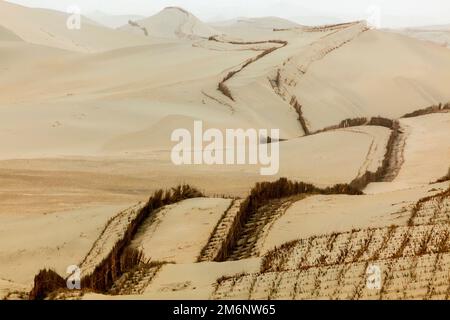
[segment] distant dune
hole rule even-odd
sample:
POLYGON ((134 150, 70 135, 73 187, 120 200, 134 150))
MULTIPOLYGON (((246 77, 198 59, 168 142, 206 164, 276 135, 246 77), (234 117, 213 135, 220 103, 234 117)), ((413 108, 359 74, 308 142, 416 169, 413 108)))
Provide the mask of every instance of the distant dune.
POLYGON ((144 16, 136 15, 112 15, 104 13, 100 11, 97 11, 85 14, 86 17, 104 26, 115 29, 120 27, 126 24, 130 21, 135 21, 140 20, 145 18, 144 16))
POLYGON ((32 9, 9 3, 5 1, 0 1, 0 25, 8 29, 24 40, 31 43, 46 46, 59 48, 71 51, 84 52, 94 52, 110 50, 128 46, 132 46, 148 44, 148 40, 113 31, 110 29, 99 25, 84 17, 81 18, 81 30, 69 30, 66 26, 66 22, 69 16, 68 14, 51 10, 43 9, 32 9), (17 19, 18 16, 22 18, 17 19))
POLYGON ((193 15, 182 8, 174 7, 168 7, 155 15, 138 21, 132 21, 119 29, 137 34, 165 38, 179 39, 188 38, 207 38, 220 33, 201 21, 193 15))
POLYGON ((287 29, 300 27, 300 25, 294 22, 284 19, 276 17, 247 18, 243 17, 230 20, 223 21, 211 23, 209 25, 218 30, 222 32, 231 36, 240 37, 252 37, 256 38, 260 37, 266 32, 274 31, 272 29, 287 29))
POLYGON ((437 26, 429 26, 409 28, 398 29, 392 30, 392 31, 407 35, 421 40, 432 42, 436 43, 445 47, 450 48, 450 25, 439 25, 437 26))

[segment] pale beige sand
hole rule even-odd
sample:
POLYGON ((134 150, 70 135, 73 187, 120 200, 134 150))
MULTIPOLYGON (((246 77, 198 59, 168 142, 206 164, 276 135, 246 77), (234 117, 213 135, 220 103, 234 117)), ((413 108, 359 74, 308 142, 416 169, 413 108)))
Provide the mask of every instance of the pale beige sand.
MULTIPOLYGON (((269 273, 259 274, 260 259, 243 260, 234 262, 167 265, 155 277, 142 295, 111 297, 100 295, 86 294, 83 299, 182 299, 188 297, 192 299, 316 299, 328 298, 342 299, 373 298, 396 299, 432 297, 436 299, 448 298, 448 276, 447 272, 448 254, 441 254, 440 258, 433 255, 442 242, 448 244, 448 198, 437 207, 434 199, 429 200, 423 205, 410 226, 379 225, 372 223, 360 230, 349 226, 337 231, 328 230, 324 235, 319 231, 313 232, 292 246, 281 249, 284 253, 274 256, 269 262, 269 273), (370 290, 364 286, 368 262, 379 266, 383 274, 382 285, 386 290, 370 290), (223 281, 217 287, 214 280, 229 273, 234 276, 223 281), (426 290, 428 282, 434 290, 426 290), (423 251, 424 240, 429 244, 423 251)), ((417 198, 430 193, 417 189, 415 195, 410 192, 396 193, 397 199, 405 205, 409 203, 411 198, 417 198)), ((381 208, 377 203, 369 201, 363 208, 361 203, 356 202, 358 208, 363 210, 378 205, 380 211, 388 212, 387 207, 381 208)), ((403 214, 404 219, 412 213, 409 210, 403 214)), ((446 184, 440 184, 440 189, 447 188, 446 184)), ((297 221, 296 226, 300 226, 302 221, 297 221)), ((391 202, 393 207, 398 205, 391 202)))
POLYGON ((404 152, 404 162, 397 177, 394 182, 405 183, 410 186, 426 184, 437 180, 445 175, 448 171, 450 167, 450 113, 432 114, 420 117, 406 119, 402 119, 401 124, 405 126, 407 131, 409 132, 404 152))
POLYGON ((115 29, 125 25, 130 21, 134 21, 143 19, 146 17, 139 15, 113 15, 105 13, 101 11, 96 11, 83 14, 88 18, 104 26, 115 29))
POLYGON ((0 41, 22 41, 22 39, 15 34, 9 30, 1 26, 0 27, 0 41))
POLYGON ((201 21, 192 14, 181 8, 177 7, 168 7, 155 15, 147 18, 138 20, 119 28, 121 30, 144 36, 148 36, 164 38, 186 39, 205 38, 221 33, 201 21))
POLYGON ((207 198, 199 198, 197 199, 190 199, 168 206, 157 212, 155 217, 143 223, 131 244, 131 246, 141 250, 144 254, 145 258, 155 261, 159 261, 181 263, 192 263, 196 262, 203 248, 207 243, 212 232, 220 219, 231 204, 231 199, 207 198))
POLYGON ((100 264, 105 261, 115 246, 122 241, 130 225, 130 222, 135 220, 141 212, 145 205, 145 201, 125 209, 111 217, 107 222, 99 235, 81 262, 77 265, 81 270, 83 276, 90 276, 100 264))
MULTIPOLYGON (((290 103, 294 95, 302 106, 304 96, 298 91, 299 83, 308 73, 309 68, 318 63, 335 49, 357 37, 366 29, 365 24, 358 23, 337 31, 329 30, 322 32, 308 32, 300 30, 277 32, 273 35, 278 39, 287 41, 288 45, 279 49, 251 64, 227 82, 237 103, 235 107, 238 112, 251 119, 255 123, 262 127, 274 126, 282 129, 282 137, 287 138, 295 137, 298 133, 303 131, 298 120, 298 117, 290 103), (274 88, 270 81, 278 77, 280 73, 279 88, 274 88)), ((316 115, 318 119, 328 119, 336 124, 340 122, 330 118, 329 112, 322 112, 316 115)), ((307 116, 306 120, 311 132, 318 128, 307 116)), ((316 97, 323 97, 323 92, 315 93, 316 97)), ((318 85, 319 92, 321 91, 322 85, 318 85)))
POLYGON ((207 299, 211 296, 214 285, 217 279, 224 276, 231 276, 235 274, 258 272, 260 265, 260 259, 250 259, 246 260, 220 263, 209 262, 194 264, 172 265, 164 266, 160 272, 144 293, 144 297, 148 299, 182 299, 186 297, 188 292, 189 299, 207 299))
MULTIPOLYGON (((180 128, 196 119, 202 119, 207 123, 212 122, 214 126, 227 127, 228 125, 249 127, 248 122, 235 119, 229 107, 217 103, 202 94, 202 87, 205 82, 214 83, 218 80, 217 74, 226 68, 255 54, 251 51, 236 52, 230 57, 227 52, 208 50, 181 43, 138 47, 87 56, 61 54, 60 58, 51 52, 53 59, 45 61, 22 57, 28 63, 20 65, 23 48, 16 46, 9 49, 14 61, 7 72, 0 75, 0 82, 5 91, 0 97, 3 127, 2 158, 25 158, 54 155, 90 155, 124 149, 123 139, 132 147, 145 143, 145 147, 160 146, 159 137, 163 137, 165 142, 170 139, 167 130, 162 131, 154 130, 161 121, 171 120, 173 124, 171 128, 180 128), (31 110, 38 111, 32 122, 23 120, 23 116, 31 110), (39 74, 43 78, 39 81, 34 77, 39 74), (161 61, 157 65, 152 61, 161 61), (193 58, 199 63, 192 63, 193 58)), ((31 48, 38 52, 47 51, 31 48)))
POLYGON ((445 47, 450 48, 450 25, 444 25, 440 26, 434 26, 411 28, 406 28, 402 29, 390 30, 390 31, 399 33, 415 38, 425 41, 433 42, 437 44, 445 47))
POLYGON ((372 30, 364 33, 346 45, 328 55, 318 63, 313 64, 305 75, 299 81, 295 91, 303 107, 304 115, 313 128, 319 128, 337 123, 346 118, 353 118, 361 116, 382 116, 390 118, 399 117, 411 111, 427 107, 440 102, 447 103, 450 99, 448 88, 450 81, 450 51, 432 44, 422 42, 400 35, 372 30))
POLYGON ((82 17, 80 30, 72 30, 67 28, 66 24, 69 14, 46 9, 31 9, 1 0, 0 3, 0 25, 8 29, 22 39, 31 43, 73 51, 80 52, 93 52, 110 50, 128 46, 135 46, 151 43, 149 39, 130 35, 119 31, 115 31, 100 25, 86 18, 82 17))
MULTIPOLYGON (((264 243, 262 252, 266 252, 286 242, 309 237, 315 235, 347 231, 355 229, 382 227, 393 225, 405 225, 410 215, 409 207, 422 197, 436 193, 436 191, 429 192, 432 188, 428 186, 381 194, 357 196, 339 195, 320 195, 308 197, 293 204, 272 226, 264 243)), ((442 184, 432 187, 444 190, 449 184, 442 184)))
MULTIPOLYGON (((214 295, 212 299, 223 299, 238 300, 242 299, 263 300, 397 300, 449 300, 448 290, 450 259, 449 253, 440 254, 432 253, 418 256, 399 258, 374 260, 370 264, 366 261, 356 262, 352 261, 325 266, 320 265, 301 269, 238 276, 223 282, 214 295), (372 288, 367 285, 369 278, 367 273, 368 265, 378 267, 381 273, 381 288, 372 288)), ((421 232, 413 235, 420 239, 421 232)), ((306 257, 316 256, 307 254, 306 257)))
POLYGON ((5 280, 0 278, 0 300, 2 300, 9 296, 11 294, 21 292, 28 290, 28 287, 23 285, 18 284, 11 281, 5 280))
MULTIPOLYGON (((5 91, 0 98, 2 113, 2 158, 25 158, 61 155, 89 155, 133 148, 165 145, 161 138, 168 141, 168 128, 183 127, 194 119, 203 119, 205 123, 218 128, 235 127, 280 128, 282 138, 293 138, 303 134, 294 109, 274 92, 267 80, 279 65, 314 42, 328 33, 301 33, 279 32, 279 37, 293 40, 287 47, 278 50, 251 65, 230 81, 229 87, 236 92, 237 103, 233 104, 216 90, 217 83, 226 71, 257 54, 253 51, 223 51, 211 50, 186 43, 168 43, 122 49, 105 53, 82 56, 33 47, 9 46, 7 58, 12 60, 13 65, 0 77, 0 82, 5 91), (24 121, 23 114, 31 110, 39 111, 31 123, 24 121), (24 53, 29 52, 40 52, 39 58, 32 59, 24 53), (208 97, 204 93, 222 101, 222 104, 208 97), (53 59, 44 60, 47 54, 53 59), (160 61, 156 66, 152 61, 160 61)), ((317 121, 327 121, 323 124, 335 124, 344 118, 362 114, 351 114, 338 108, 329 113, 320 111, 318 107, 317 121)), ((308 115, 308 105, 304 104, 305 115, 313 130, 315 118, 308 115)), ((393 35, 373 31, 381 40, 393 35)), ((375 101, 384 96, 379 94, 375 97, 367 95, 367 100, 375 101)), ((332 35, 340 41, 344 41, 347 37, 332 35)), ((323 64, 322 60, 313 62, 311 66, 323 64)), ((418 106, 414 104, 406 111, 411 111, 418 106)), ((298 95, 301 104, 305 97, 298 95)), ((326 45, 336 44, 327 40, 326 45)), ((439 69, 432 74, 439 75, 439 69)), ((335 52, 344 50, 345 46, 335 52)), ((323 93, 316 95, 323 97, 323 93)))
POLYGON ((450 113, 438 113, 418 117, 401 119, 400 122, 406 133, 406 141, 403 156, 404 161, 397 176, 392 183, 370 183, 365 190, 366 193, 386 192, 401 189, 412 188, 434 182, 446 175, 450 167, 450 113))
POLYGON ((232 276, 236 274, 258 272, 260 267, 261 259, 252 259, 237 261, 219 263, 207 262, 192 264, 172 264, 166 265, 162 268, 142 295, 120 296, 108 296, 96 294, 85 294, 82 299, 92 300, 115 299, 155 299, 160 300, 181 299, 202 300, 210 298, 214 290, 215 284, 217 279, 224 276, 232 276))
POLYGON ((59 213, 45 214, 0 215, 0 241, 1 245, 0 256, 0 277, 31 288, 35 276, 42 268, 52 268, 64 277, 68 266, 79 264, 100 234, 109 218, 121 210, 123 206, 110 206, 89 207, 82 210, 67 211, 59 213))
POLYGON ((350 299, 417 299, 432 300, 449 299, 449 236, 448 212, 450 201, 448 196, 425 200, 411 217, 411 223, 406 226, 392 226, 377 228, 369 228, 309 237, 296 241, 272 251, 262 263, 263 267, 260 274, 239 275, 221 282, 212 298, 219 299, 350 299), (376 279, 369 277, 368 271, 374 267, 379 269, 379 288, 369 287, 370 283, 375 284, 376 279))
POLYGON ((322 186, 329 186, 339 183, 348 183, 368 170, 373 172, 380 165, 384 155, 386 143, 390 130, 379 127, 355 127, 295 139, 280 143, 280 172, 274 176, 260 176, 260 165, 212 165, 174 166, 170 159, 170 152, 166 150, 155 150, 146 152, 113 157, 81 157, 0 161, 0 176, 3 182, 0 188, 0 213, 37 213, 58 211, 76 208, 91 203, 117 204, 141 201, 158 188, 168 188, 181 183, 189 183, 196 186, 209 195, 220 195, 245 196, 256 182, 276 179, 283 177, 312 183, 322 186))
MULTIPOLYGON (((328 55, 335 55, 358 41, 357 49, 366 50, 366 46, 383 47, 385 43, 395 42, 388 37, 399 37, 398 42, 415 40, 376 31, 369 31, 376 41, 360 41, 358 34, 363 26, 358 25, 332 35, 328 32, 276 32, 277 39, 286 39, 290 43, 284 48, 277 50, 249 66, 230 80, 229 86, 236 96, 236 103, 231 102, 216 90, 217 84, 227 72, 257 54, 253 50, 235 51, 220 51, 194 46, 189 42, 166 43, 121 49, 99 54, 79 55, 42 48, 27 48, 16 45, 8 48, 7 58, 12 60, 7 71, 0 76, 0 82, 5 90, 0 98, 2 117, 2 158, 24 158, 66 155, 93 155, 139 147, 164 146, 170 128, 183 127, 194 119, 203 119, 207 125, 222 128, 231 127, 280 128, 282 138, 293 138, 303 134, 297 116, 289 102, 280 98, 271 87, 267 78, 272 76, 278 67, 294 56, 300 65, 325 65, 324 69, 328 70, 328 55), (352 42, 330 53, 321 60, 310 60, 322 51, 354 38, 352 42), (31 123, 23 120, 23 113, 38 110, 31 123), (40 53, 38 58, 32 59, 23 53, 30 49, 40 53), (313 48, 319 52, 309 50, 311 44, 318 42, 313 48), (43 60, 46 54, 51 54, 51 59, 43 60)), ((362 114, 350 114, 345 110, 347 104, 344 100, 341 108, 333 108, 332 112, 321 110, 320 103, 315 108, 316 116, 308 115, 308 103, 304 104, 305 116, 312 129, 317 128, 316 121, 326 121, 322 125, 335 124, 345 118, 362 114)), ((436 58, 438 66, 444 55, 433 48, 421 48, 436 58)), ((369 94, 364 100, 375 101, 374 105, 386 105, 378 100, 385 96, 377 93, 376 97, 369 94)), ((324 97, 322 85, 316 85, 319 95, 309 88, 308 95, 324 97)), ((423 63, 413 56, 409 59, 414 69, 422 67, 423 63)), ((445 83, 445 78, 439 76, 441 68, 437 68, 432 81, 445 83)), ((297 88, 307 88, 298 82, 308 76, 309 70, 306 75, 290 80, 297 82, 297 88)), ((294 72, 299 65, 290 63, 286 68, 294 72)), ((337 72, 335 79, 342 77, 340 68, 331 68, 337 72)), ((298 94, 300 103, 304 103, 305 96, 298 94)), ((371 65, 362 65, 365 69, 371 73, 371 65)), ((418 105, 412 104, 407 111, 411 111, 418 105)), ((406 73, 412 68, 399 70, 406 73)), ((404 95, 402 91, 395 91, 400 96, 404 95)), ((387 76, 392 77, 387 67, 387 76)))
MULTIPOLYGON (((390 130, 375 127, 343 129, 305 137, 296 113, 289 103, 294 96, 301 105, 306 123, 311 131, 339 123, 343 119, 364 116, 398 117, 414 110, 450 100, 450 51, 433 44, 395 34, 366 29, 363 23, 352 24, 340 29, 311 32, 304 28, 275 32, 269 26, 290 26, 287 22, 267 18, 214 27, 206 24, 179 9, 168 9, 142 22, 148 25, 150 35, 109 29, 83 18, 82 30, 71 31, 64 27, 68 15, 48 10, 29 9, 0 1, 0 159, 0 243, 0 278, 29 286, 38 270, 50 266, 64 276, 67 265, 81 262, 103 229, 107 220, 122 209, 147 198, 154 189, 187 182, 209 193, 245 196, 256 181, 274 180, 282 176, 323 186, 348 182, 380 166, 390 130), (282 138, 290 140, 281 143, 281 164, 278 176, 264 177, 259 175, 259 166, 217 166, 174 167, 170 161, 169 135, 174 128, 189 127, 197 119, 204 120, 205 127, 228 128, 280 128, 282 138), (225 42, 239 38, 249 41, 283 39, 287 44, 249 65, 226 82, 236 101, 225 97, 216 86, 230 71, 238 69, 272 44, 234 44, 208 41, 207 37, 217 34, 225 42), (279 69, 281 85, 277 88, 274 84, 279 69)), ((293 239, 328 232, 405 223, 407 216, 403 209, 441 185, 427 185, 446 173, 449 165, 448 115, 439 114, 401 121, 408 133, 404 164, 394 183, 373 184, 366 189, 367 196, 316 196, 297 202, 272 226, 264 250, 293 239)), ((155 260, 171 259, 177 262, 193 262, 229 203, 222 199, 196 199, 169 208, 156 230, 146 232, 135 241, 155 260)), ((259 260, 231 263, 166 265, 147 291, 149 298, 166 298, 207 297, 217 276, 256 270, 259 260)))
POLYGON ((262 17, 258 18, 238 18, 230 20, 215 22, 208 24, 215 29, 220 31, 223 33, 236 38, 247 39, 254 39, 275 38, 279 36, 272 30, 277 29, 282 29, 297 28, 301 26, 291 21, 275 17, 262 17))

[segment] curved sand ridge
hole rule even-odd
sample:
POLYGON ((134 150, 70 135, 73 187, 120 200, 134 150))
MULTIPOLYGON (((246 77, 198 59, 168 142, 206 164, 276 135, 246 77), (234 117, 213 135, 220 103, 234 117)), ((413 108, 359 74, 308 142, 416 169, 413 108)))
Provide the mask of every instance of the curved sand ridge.
POLYGON ((118 29, 121 30, 143 35, 163 38, 180 39, 189 39, 206 38, 221 33, 201 21, 192 14, 181 8, 177 7, 168 7, 155 15, 138 21, 133 21, 127 25, 118 29))

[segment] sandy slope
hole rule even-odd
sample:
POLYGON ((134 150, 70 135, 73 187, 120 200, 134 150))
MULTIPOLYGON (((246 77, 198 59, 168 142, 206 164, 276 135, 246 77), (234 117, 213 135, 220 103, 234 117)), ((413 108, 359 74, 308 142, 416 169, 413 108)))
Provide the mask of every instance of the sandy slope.
POLYGON ((365 190, 366 193, 388 192, 392 190, 411 188, 432 183, 446 175, 450 166, 450 143, 448 137, 450 133, 450 113, 439 113, 418 117, 401 119, 400 122, 406 133, 406 142, 402 156, 403 162, 398 175, 392 183, 371 183, 365 190))
POLYGON ((0 241, 1 245, 0 256, 0 277, 30 287, 37 272, 44 267, 52 268, 62 275, 65 275, 67 266, 79 264, 101 232, 108 219, 124 207, 111 205, 86 208, 78 210, 47 214, 4 214, 0 216, 0 241))
MULTIPOLYGON (((294 203, 272 226, 264 243, 262 253, 266 252, 289 241, 310 237, 315 235, 330 234, 334 232, 342 232, 357 229, 384 227, 392 225, 405 226, 410 214, 409 209, 419 198, 436 193, 436 191, 430 192, 431 187, 426 186, 387 193, 374 195, 354 196, 341 195, 321 196, 312 196, 294 203)), ((443 190, 448 185, 442 183, 439 187, 443 190)))
POLYGON ((176 299, 186 299, 187 295, 191 299, 209 299, 214 290, 214 286, 218 278, 225 276, 231 276, 235 274, 258 272, 261 260, 258 258, 245 260, 220 263, 207 262, 192 264, 170 264, 163 266, 151 283, 142 295, 116 296, 109 296, 97 294, 87 294, 82 297, 87 300, 134 299, 160 299, 165 300, 176 299))
POLYGON ((96 11, 85 14, 86 17, 104 26, 111 28, 118 28, 128 23, 129 20, 133 21, 140 20, 145 18, 144 16, 136 15, 112 15, 99 11, 96 11))
POLYGON ((66 23, 69 16, 68 14, 45 9, 32 9, 9 3, 2 0, 0 3, 0 25, 8 29, 27 42, 79 52, 91 52, 104 51, 122 47, 148 44, 150 40, 139 37, 134 37, 122 32, 112 30, 101 26, 83 17, 81 21, 81 30, 71 30, 67 28, 66 23))
POLYGON ((182 263, 192 263, 196 261, 202 249, 207 243, 211 233, 224 213, 229 207, 231 203, 230 199, 201 198, 185 200, 176 204, 168 206, 158 212, 154 219, 148 221, 142 225, 131 245, 133 247, 141 249, 147 259, 151 259, 154 261, 160 261, 182 263))
MULTIPOLYGON (((97 238, 107 220, 125 206, 145 199, 152 190, 185 182, 198 186, 207 193, 245 196, 255 182, 276 179, 282 176, 323 186, 349 182, 369 171, 376 171, 382 161, 390 131, 380 127, 355 127, 307 135, 291 102, 297 101, 306 125, 310 132, 335 124, 346 118, 378 116, 397 118, 408 112, 450 100, 450 50, 397 34, 367 29, 363 22, 319 29, 304 28, 273 18, 255 19, 210 26, 179 8, 169 8, 121 31, 105 28, 85 19, 81 31, 71 31, 64 27, 67 15, 49 10, 31 9, 0 2, 0 173, 0 243, 0 290, 3 295, 6 280, 29 286, 37 269, 50 265, 64 276, 67 265, 80 262, 97 238), (258 166, 209 166, 175 167, 170 161, 170 133, 176 128, 190 128, 197 119, 204 120, 204 128, 279 128, 285 141, 280 144, 280 173, 272 177, 261 177, 258 166), (217 90, 219 84, 231 71, 233 75, 225 81, 233 99, 217 90), (278 27, 295 27, 289 30, 273 31, 278 27), (275 40, 279 42, 252 43, 263 40, 275 40), (207 38, 220 34, 215 40, 207 38)), ((366 190, 367 196, 313 196, 294 203, 274 224, 264 245, 264 251, 290 240, 328 232, 405 223, 407 218, 403 210, 433 189, 444 187, 428 183, 446 174, 450 161, 448 138, 449 116, 445 113, 399 120, 407 135, 403 167, 393 182, 372 184, 366 190)), ((159 211, 159 224, 147 224, 133 244, 155 260, 171 260, 187 264, 163 266, 143 297, 208 297, 218 276, 256 271, 259 259, 221 264, 193 263, 231 200, 195 198, 159 211)))
POLYGON ((360 116, 382 116, 392 118, 399 117, 408 112, 426 107, 441 102, 446 102, 450 100, 448 85, 450 81, 450 51, 444 48, 399 35, 381 32, 375 30, 366 32, 347 45, 331 53, 319 63, 313 64, 304 77, 300 79, 295 90, 303 106, 304 115, 310 124, 312 128, 319 128, 336 123, 346 118, 352 118, 360 116))
MULTIPOLYGON (((35 155, 68 154, 94 154, 123 136, 128 136, 127 145, 139 144, 139 140, 130 134, 139 131, 148 132, 144 138, 153 135, 154 139, 146 139, 148 147, 158 141, 157 136, 163 134, 166 142, 168 138, 166 130, 160 133, 149 131, 158 121, 172 114, 176 114, 174 128, 185 126, 184 115, 192 118, 215 119, 227 119, 230 124, 233 120, 228 107, 215 103, 210 104, 202 103, 206 98, 202 93, 202 84, 209 81, 214 82, 215 75, 225 68, 250 56, 252 52, 237 52, 231 59, 225 52, 211 51, 193 47, 188 44, 166 44, 161 45, 138 47, 90 56, 69 56, 64 54, 51 60, 44 61, 28 60, 26 65, 11 65, 9 72, 0 76, 0 82, 6 91, 0 97, 0 107, 5 111, 4 120, 8 119, 9 128, 4 126, 4 130, 13 130, 15 137, 14 146, 9 137, 1 154, 6 155, 8 149, 14 153, 6 157, 31 157, 30 151, 35 150, 35 155), (30 108, 39 112, 31 124, 22 120, 23 116, 30 108), (35 81, 36 74, 41 74, 45 81, 35 81), (34 140, 32 144, 28 137, 32 135, 34 140), (161 63, 153 64, 158 59, 161 63), (198 62, 192 64, 192 59, 198 62), (9 106, 15 104, 14 109, 9 106)), ((25 53, 21 47, 9 49, 13 52, 25 53)))
POLYGON ((15 34, 9 30, 1 26, 0 27, 0 41, 22 41, 20 37, 19 37, 15 34))
POLYGON ((0 77, 0 83, 5 90, 0 97, 0 107, 3 113, 2 128, 6 134, 2 142, 2 158, 23 158, 62 155, 90 155, 154 147, 167 147, 168 136, 173 128, 187 127, 194 119, 203 119, 206 126, 221 128, 237 127, 280 128, 282 138, 293 138, 303 134, 293 107, 288 104, 294 94, 303 106, 303 113, 311 130, 337 123, 345 118, 366 115, 396 116, 447 98, 444 90, 447 73, 440 66, 448 57, 448 51, 395 35, 371 31, 358 36, 361 26, 353 26, 341 32, 277 32, 279 37, 290 43, 248 66, 227 82, 237 101, 231 101, 217 90, 217 84, 228 71, 257 55, 249 46, 244 50, 220 51, 191 43, 168 43, 128 48, 90 55, 79 55, 53 51, 47 48, 8 45, 6 59, 12 59, 0 77), (390 53, 386 67, 374 69, 365 52, 376 52, 385 46, 399 46, 415 45, 420 55, 410 50, 390 53), (276 70, 287 61, 293 61, 284 67, 286 80, 297 84, 282 97, 271 87, 269 79, 276 75, 276 70), (427 88, 433 86, 433 91, 417 93, 420 86, 404 86, 409 70, 414 70, 427 88), (398 85, 388 86, 388 95, 369 89, 379 73, 382 80, 393 81, 398 85), (358 61, 346 64, 354 67, 353 76, 347 77, 350 71, 343 68, 341 59, 349 59, 353 53, 358 61), (322 52, 355 37, 350 43, 323 56, 322 52), (31 123, 22 118, 30 110, 40 110, 31 123), (295 71, 304 64, 309 65, 307 73, 302 75, 295 71), (40 54, 32 60, 27 53, 31 49, 40 54), (337 89, 344 99, 335 99, 337 89), (374 80, 366 78, 358 79, 368 73, 374 80), (316 78, 326 72, 326 76, 320 81, 316 78), (393 108, 398 99, 402 100, 400 105, 393 108))
POLYGON ((181 8, 177 7, 168 7, 151 17, 131 22, 119 29, 144 36, 150 36, 163 38, 186 39, 206 38, 221 33, 204 23, 192 14, 181 8))
POLYGON ((238 18, 230 20, 215 22, 209 24, 209 25, 227 35, 238 38, 245 39, 261 39, 264 37, 275 36, 273 29, 284 29, 301 27, 298 24, 288 20, 275 17, 262 17, 260 18, 238 18))
POLYGON ((22 292, 28 290, 27 286, 24 286, 13 282, 8 280, 0 279, 0 300, 2 300, 6 298, 11 294, 13 294, 18 292, 22 292))
POLYGON ((169 152, 158 149, 144 153, 132 153, 114 157, 73 157, 13 160, 0 161, 0 176, 4 181, 0 188, 0 213, 49 212, 77 208, 91 202, 104 203, 138 202, 144 199, 157 188, 168 188, 180 183, 188 182, 202 189, 208 194, 224 194, 240 196, 248 192, 255 182, 275 179, 284 176, 325 186, 349 182, 367 170, 376 171, 383 157, 389 130, 378 127, 359 127, 345 129, 294 139, 280 144, 280 172, 274 176, 260 176, 260 165, 219 165, 173 166, 169 152), (219 178, 221 183, 216 183, 219 178))
POLYGON ((390 31, 396 32, 415 38, 426 41, 433 42, 445 47, 450 48, 450 25, 443 25, 441 26, 433 26, 412 28, 408 28, 392 30, 390 31))
POLYGON ((447 173, 450 166, 450 141, 448 138, 450 134, 450 113, 443 114, 433 114, 421 117, 408 119, 404 119, 400 122, 405 125, 408 131, 410 131, 404 153, 405 161, 397 177, 394 182, 401 182, 410 185, 419 185, 433 182, 442 177, 447 173))

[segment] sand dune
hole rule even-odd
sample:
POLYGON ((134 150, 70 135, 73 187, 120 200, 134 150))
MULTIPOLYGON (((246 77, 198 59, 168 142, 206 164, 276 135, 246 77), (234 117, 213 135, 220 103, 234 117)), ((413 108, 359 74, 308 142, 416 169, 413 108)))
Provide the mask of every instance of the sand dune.
MULTIPOLYGON (((404 118, 405 114, 450 101, 450 51, 442 46, 394 33, 371 29, 362 21, 308 28, 276 17, 234 19, 208 25, 183 9, 172 6, 149 18, 134 19, 116 31, 83 17, 80 31, 66 28, 67 14, 50 10, 28 8, 1 1, 0 6, 0 208, 0 298, 20 290, 25 298, 37 271, 49 266, 64 278, 67 266, 80 263, 87 274, 108 280, 108 288, 95 288, 98 294, 86 294, 87 299, 253 298, 355 298, 377 296, 360 289, 366 263, 373 261, 393 267, 385 272, 389 277, 415 259, 428 268, 431 260, 448 267, 447 227, 449 212, 448 182, 433 183, 447 174, 450 163, 449 125, 450 113, 442 105, 404 118), (215 165, 175 166, 170 159, 172 130, 181 128, 192 129, 195 120, 202 120, 204 129, 281 129, 279 173, 268 177, 260 176, 260 165, 215 165), (187 182, 203 191, 202 198, 173 197, 173 202, 155 201, 158 209, 144 203, 153 191, 187 182), (128 269, 115 269, 128 249, 141 250, 146 261, 138 261, 128 269), (114 269, 119 272, 111 279, 97 272, 114 269), (279 182, 259 185, 245 202, 255 182, 279 182), (281 177, 316 185, 286 183, 281 177), (138 215, 141 219, 131 229, 129 225, 138 215), (350 284, 339 292, 343 280, 350 284), (295 283, 307 286, 300 292, 295 283), (286 263, 276 260, 283 255, 286 263)), ((435 297, 439 291, 436 271, 413 285, 437 288, 425 294, 389 281, 387 287, 413 297, 435 297)), ((440 42, 446 28, 430 28, 415 36, 440 42)), ((60 298, 79 298, 79 292, 62 292, 60 298)), ((399 297, 393 293, 380 292, 380 298, 399 297)))
POLYGON ((220 33, 204 23, 190 13, 183 9, 178 7, 167 7, 155 15, 138 21, 132 21, 119 29, 122 30, 145 36, 151 36, 163 38, 180 39, 187 39, 206 38, 220 33))
POLYGON ((313 128, 318 128, 338 122, 346 118, 352 118, 360 116, 382 116, 390 118, 397 118, 406 113, 435 104, 444 103, 450 100, 447 84, 450 80, 450 74, 446 71, 449 67, 450 51, 436 46, 398 35, 374 31, 369 31, 364 33, 347 45, 329 55, 319 63, 313 64, 305 76, 298 81, 296 93, 303 106, 304 115, 313 128))
POLYGON ((231 204, 231 200, 227 199, 213 199, 202 198, 185 200, 174 205, 168 206, 164 209, 158 212, 157 216, 147 224, 143 224, 140 230, 131 244, 131 246, 142 250, 146 258, 156 261, 161 261, 181 263, 195 262, 199 256, 201 251, 208 241, 208 238, 221 217, 231 204))
POLYGON ((406 139, 404 149, 402 155, 402 164, 397 176, 391 183, 386 183, 382 182, 369 184, 365 190, 366 193, 381 193, 395 190, 412 188, 432 183, 445 176, 450 166, 450 147, 447 139, 450 128, 450 113, 438 113, 417 117, 401 119, 401 123, 406 133, 406 139))
POLYGON ((413 28, 408 28, 392 30, 390 31, 396 32, 415 38, 425 41, 433 42, 445 47, 450 48, 450 25, 441 25, 439 26, 433 26, 413 28))
POLYGON ((101 26, 82 16, 80 30, 71 30, 66 27, 69 14, 59 12, 45 9, 33 9, 24 7, 4 1, 0 1, 0 25, 10 30, 25 41, 35 44, 59 48, 66 50, 86 53, 110 50, 123 47, 142 45, 150 43, 148 39, 133 36, 101 26))
POLYGON ((104 13, 100 11, 96 11, 85 14, 86 17, 104 26, 115 29, 120 27, 126 24, 131 20, 132 21, 140 20, 145 18, 144 16, 136 15, 112 15, 104 13))
MULTIPOLYGON (((205 191, 208 195, 221 194, 240 196, 247 193, 256 182, 277 179, 282 176, 323 186, 329 186, 339 183, 348 183, 368 171, 375 172, 380 165, 384 155, 389 132, 387 128, 371 127, 355 127, 294 139, 280 144, 280 171, 276 176, 264 177, 259 175, 260 165, 241 165, 229 166, 223 165, 172 166, 169 150, 160 147, 144 152, 133 151, 112 157, 71 157, 31 159, 0 161, 0 175, 5 181, 0 188, 0 213, 42 213, 77 208, 91 202, 107 204, 124 202, 126 203, 144 200, 148 194, 161 187, 168 188, 180 183, 189 182, 205 191), (42 185, 49 186, 43 190, 42 185), (223 182, 218 184, 217 179, 223 182)), ((126 146, 132 150, 134 146, 128 143, 126 146)))
POLYGON ((288 29, 301 27, 297 23, 276 17, 263 17, 261 18, 240 18, 229 20, 211 23, 209 25, 227 35, 233 37, 244 39, 258 39, 269 36, 274 36, 273 33, 274 29, 288 29))
POLYGON ((214 284, 218 278, 225 276, 232 276, 236 274, 258 272, 261 260, 259 258, 221 263, 214 263, 210 262, 190 264, 172 264, 164 265, 152 281, 151 285, 146 288, 144 293, 140 295, 124 295, 114 296, 88 293, 82 298, 88 300, 133 299, 148 299, 152 300, 157 299, 165 300, 176 299, 174 300, 183 299, 189 294, 190 299, 209 299, 214 290, 214 284))
POLYGON ((1 26, 0 27, 0 41, 22 41, 22 39, 18 36, 9 30, 1 26))
POLYGON ((34 275, 43 267, 53 268, 62 275, 66 275, 66 268, 70 265, 75 265, 79 264, 101 232, 109 218, 115 215, 123 206, 95 206, 90 208, 39 215, 0 214, 0 235, 2 246, 0 257, 0 271, 1 277, 22 285, 28 289, 32 287, 34 275))
MULTIPOLYGON (((332 196, 313 196, 297 202, 290 207, 281 218, 276 221, 268 233, 266 240, 262 245, 262 254, 287 242, 302 238, 307 238, 315 235, 330 234, 337 232, 343 232, 349 230, 382 227, 388 227, 392 225, 405 226, 409 217, 409 209, 418 199, 437 192, 429 192, 430 188, 426 187, 418 187, 414 189, 409 189, 383 194, 359 196, 336 195, 332 196)), ((440 188, 446 188, 445 184, 440 188)))

